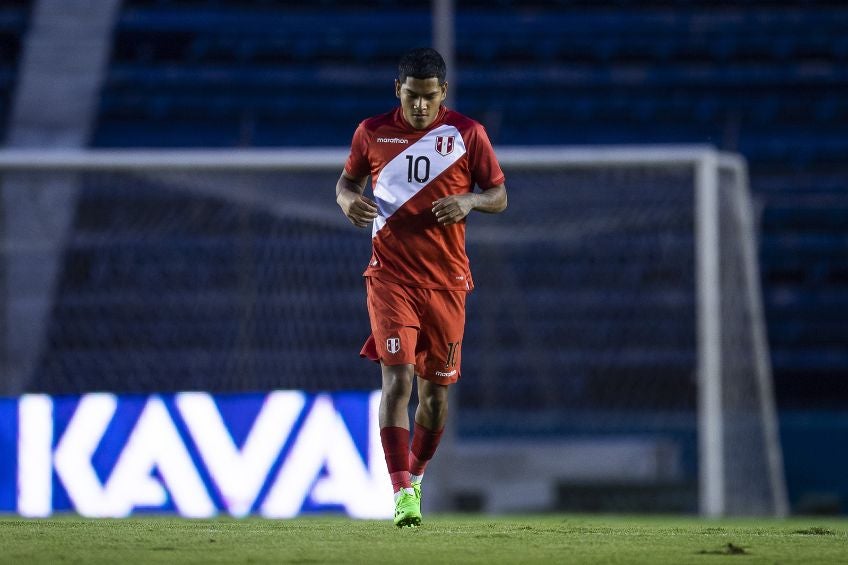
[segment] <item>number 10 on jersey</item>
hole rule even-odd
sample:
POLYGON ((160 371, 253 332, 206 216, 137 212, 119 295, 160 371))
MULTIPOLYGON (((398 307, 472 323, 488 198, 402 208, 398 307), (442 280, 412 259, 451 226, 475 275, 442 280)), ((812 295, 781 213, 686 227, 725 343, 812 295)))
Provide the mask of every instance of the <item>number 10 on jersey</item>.
POLYGON ((430 161, 428 157, 424 156, 415 157, 411 155, 407 155, 406 158, 408 162, 408 182, 412 183, 414 179, 416 182, 421 183, 425 182, 429 179, 430 173, 430 161))

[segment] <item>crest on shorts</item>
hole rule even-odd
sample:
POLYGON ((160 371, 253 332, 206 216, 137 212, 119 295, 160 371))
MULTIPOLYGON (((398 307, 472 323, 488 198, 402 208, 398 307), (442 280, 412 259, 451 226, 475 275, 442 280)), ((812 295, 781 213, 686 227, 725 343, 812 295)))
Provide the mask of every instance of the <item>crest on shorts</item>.
POLYGON ((446 156, 453 152, 454 148, 454 144, 455 136, 437 136, 435 143, 435 149, 440 155, 446 156))
POLYGON ((386 345, 387 351, 391 354, 395 354, 400 351, 400 337, 391 337, 386 340, 386 345))

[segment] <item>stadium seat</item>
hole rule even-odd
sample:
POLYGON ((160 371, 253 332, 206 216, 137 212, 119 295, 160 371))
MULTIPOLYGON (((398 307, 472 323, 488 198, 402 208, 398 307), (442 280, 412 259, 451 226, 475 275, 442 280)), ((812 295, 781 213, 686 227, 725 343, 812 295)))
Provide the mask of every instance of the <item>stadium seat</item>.
POLYGON ((32 0, 10 0, 0 5, 0 139, 6 139, 6 130, 9 118, 17 69, 20 58, 24 34, 27 26, 31 9, 32 0))

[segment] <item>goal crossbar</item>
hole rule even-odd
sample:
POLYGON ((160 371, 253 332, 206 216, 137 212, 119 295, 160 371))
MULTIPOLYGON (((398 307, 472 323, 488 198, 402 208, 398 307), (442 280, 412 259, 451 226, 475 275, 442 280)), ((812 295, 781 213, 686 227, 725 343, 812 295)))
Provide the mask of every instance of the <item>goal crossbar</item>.
MULTIPOLYGON (((249 171, 293 170, 337 166, 340 170, 348 154, 348 149, 336 147, 317 147, 306 149, 181 149, 177 150, 157 149, 61 149, 57 150, 27 149, 0 149, 0 170, 97 171, 120 170, 226 170, 239 169, 249 171)), ((707 145, 676 146, 540 147, 526 147, 512 146, 499 148, 496 153, 502 166, 519 169, 528 168, 575 166, 592 167, 647 165, 693 165, 715 159, 721 167, 740 167, 744 162, 738 155, 719 151, 707 145)))

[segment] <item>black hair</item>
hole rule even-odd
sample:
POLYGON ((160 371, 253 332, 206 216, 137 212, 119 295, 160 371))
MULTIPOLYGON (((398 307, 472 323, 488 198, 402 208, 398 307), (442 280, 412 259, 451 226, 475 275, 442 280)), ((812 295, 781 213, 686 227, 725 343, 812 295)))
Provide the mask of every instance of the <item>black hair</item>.
POLYGON ((411 76, 412 78, 423 79, 437 77, 439 84, 444 84, 446 77, 446 65, 444 59, 435 49, 429 48, 416 48, 407 52, 401 57, 398 67, 398 78, 401 83, 405 82, 406 78, 411 76))

